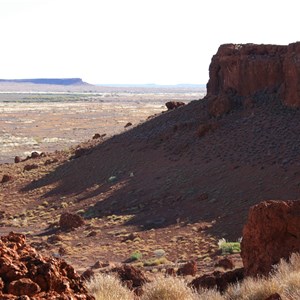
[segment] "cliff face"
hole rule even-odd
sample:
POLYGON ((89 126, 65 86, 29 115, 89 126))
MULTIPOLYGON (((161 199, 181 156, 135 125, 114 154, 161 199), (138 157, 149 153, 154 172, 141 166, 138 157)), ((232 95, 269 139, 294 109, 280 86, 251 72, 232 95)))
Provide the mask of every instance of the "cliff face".
POLYGON ((300 42, 291 44, 287 47, 287 52, 285 56, 283 64, 284 78, 284 92, 283 99, 285 104, 292 107, 300 107, 300 42))
POLYGON ((278 93, 283 102, 288 106, 293 107, 300 107, 300 42, 286 46, 246 44, 242 45, 226 44, 220 46, 217 53, 213 56, 209 70, 210 79, 207 85, 207 92, 208 96, 225 96, 235 95, 245 97, 250 97, 260 92, 269 93, 278 93))

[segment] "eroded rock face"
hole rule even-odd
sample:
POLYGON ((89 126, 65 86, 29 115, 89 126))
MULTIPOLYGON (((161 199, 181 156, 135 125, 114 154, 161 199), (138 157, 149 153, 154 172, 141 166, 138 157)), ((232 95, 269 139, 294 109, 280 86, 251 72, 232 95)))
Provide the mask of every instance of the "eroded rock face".
POLYGON ((272 269, 272 265, 279 263, 281 258, 288 259, 293 252, 299 252, 300 246, 300 201, 279 201, 271 200, 262 202, 250 208, 247 222, 243 230, 243 238, 241 246, 241 253, 246 275, 250 276, 263 275, 267 275, 272 269))
POLYGON ((35 300, 44 299, 82 299, 91 300, 95 298, 88 295, 85 287, 79 276, 70 265, 60 259, 45 257, 37 253, 36 250, 25 243, 25 236, 21 234, 11 233, 7 236, 1 237, 0 242, 0 299, 20 299, 16 296, 23 296, 24 299, 29 299, 24 296, 34 297, 35 300))
POLYGON ((285 104, 290 107, 300 107, 300 41, 287 46, 246 44, 242 45, 229 44, 221 45, 212 59, 209 70, 210 78, 207 87, 207 95, 213 98, 213 96, 218 97, 211 101, 211 107, 215 107, 214 112, 219 105, 224 107, 222 113, 226 113, 232 104, 230 106, 228 100, 224 101, 227 96, 232 102, 232 96, 246 97, 250 97, 258 93, 277 93, 285 104))

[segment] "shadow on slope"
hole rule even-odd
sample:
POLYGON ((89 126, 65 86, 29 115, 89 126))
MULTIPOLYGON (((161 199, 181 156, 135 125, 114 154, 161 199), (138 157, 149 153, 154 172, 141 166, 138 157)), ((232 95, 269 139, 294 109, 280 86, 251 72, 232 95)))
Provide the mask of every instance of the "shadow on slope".
POLYGON ((236 110, 217 121, 217 129, 201 137, 196 134, 200 124, 206 124, 210 119, 207 110, 207 100, 194 101, 182 108, 163 114, 119 135, 115 136, 91 149, 87 154, 77 159, 69 161, 57 168, 54 172, 27 186, 25 191, 51 185, 51 190, 43 196, 54 199, 63 196, 74 202, 85 202, 90 205, 85 216, 134 215, 128 223, 138 225, 142 229, 165 226, 181 221, 188 223, 203 221, 216 221, 211 231, 215 235, 232 239, 239 238, 249 207, 265 199, 295 199, 299 197, 300 174, 298 170, 300 165, 299 112, 284 108, 276 98, 260 98, 253 108, 245 110, 241 109, 236 110))

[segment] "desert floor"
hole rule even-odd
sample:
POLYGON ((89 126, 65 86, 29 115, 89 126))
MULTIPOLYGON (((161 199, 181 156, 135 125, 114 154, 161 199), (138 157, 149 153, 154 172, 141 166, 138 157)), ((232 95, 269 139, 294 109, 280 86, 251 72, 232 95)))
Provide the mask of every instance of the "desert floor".
POLYGON ((164 90, 158 91, 151 91, 137 90, 121 91, 110 88, 108 92, 78 93, 74 92, 70 93, 36 93, 14 93, 8 92, 0 93, 0 163, 12 162, 15 156, 25 157, 33 151, 44 152, 51 152, 57 150, 61 150, 92 138, 96 132, 110 136, 120 133, 125 130, 124 126, 129 122, 134 126, 144 121, 150 116, 166 110, 165 103, 169 101, 182 101, 186 103, 194 99, 202 98, 206 91, 181 91, 164 90))

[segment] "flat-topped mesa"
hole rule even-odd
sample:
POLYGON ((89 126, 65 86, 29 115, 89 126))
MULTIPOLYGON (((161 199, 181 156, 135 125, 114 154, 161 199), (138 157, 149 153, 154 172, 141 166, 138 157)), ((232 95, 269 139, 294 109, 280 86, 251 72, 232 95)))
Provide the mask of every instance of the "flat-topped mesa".
POLYGON ((269 93, 278 93, 284 104, 291 107, 300 107, 300 41, 287 46, 269 45, 243 44, 244 45, 226 44, 220 46, 217 53, 213 56, 209 70, 210 79, 207 85, 207 96, 214 96, 235 95, 245 97, 250 97, 260 92, 269 93))
POLYGON ((80 78, 36 78, 34 79, 0 79, 0 83, 25 83, 38 84, 57 85, 80 85, 87 84, 80 78))

